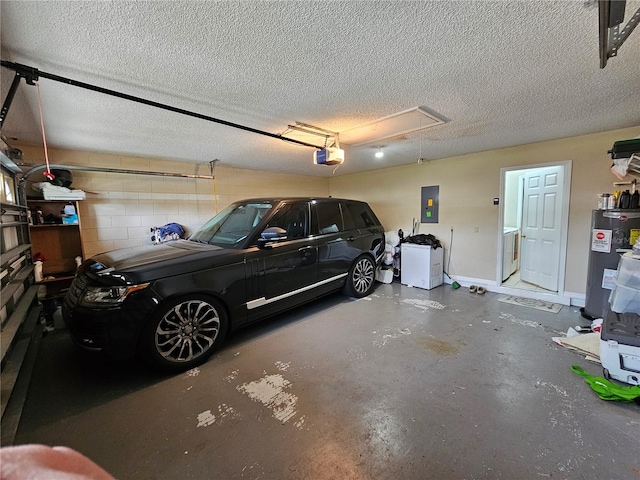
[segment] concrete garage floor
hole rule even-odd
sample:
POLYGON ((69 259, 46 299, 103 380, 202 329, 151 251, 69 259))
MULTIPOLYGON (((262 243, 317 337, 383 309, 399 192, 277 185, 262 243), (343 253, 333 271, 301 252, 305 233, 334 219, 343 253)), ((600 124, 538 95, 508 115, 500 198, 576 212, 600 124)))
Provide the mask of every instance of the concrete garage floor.
POLYGON ((569 367, 579 365, 599 376, 602 368, 552 343, 551 338, 578 324, 586 325, 575 308, 564 307, 558 315, 498 302, 496 294, 477 295, 445 285, 429 291, 394 284, 377 286, 373 296, 357 301, 338 294, 232 334, 221 351, 200 368, 173 376, 161 376, 136 363, 114 363, 76 351, 63 329, 43 338, 15 444, 36 443, 70 446, 87 455, 119 479, 574 479, 640 479, 640 406, 603 402, 569 367))

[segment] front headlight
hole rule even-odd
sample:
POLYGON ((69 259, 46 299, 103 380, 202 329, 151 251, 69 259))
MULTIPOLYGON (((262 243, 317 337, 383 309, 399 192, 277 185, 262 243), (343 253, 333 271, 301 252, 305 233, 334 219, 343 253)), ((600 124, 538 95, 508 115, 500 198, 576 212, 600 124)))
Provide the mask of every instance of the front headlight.
POLYGON ((85 306, 94 305, 108 306, 120 304, 125 300, 128 295, 136 291, 146 288, 150 284, 145 284, 130 286, 106 287, 88 287, 84 293, 83 297, 80 303, 85 306))

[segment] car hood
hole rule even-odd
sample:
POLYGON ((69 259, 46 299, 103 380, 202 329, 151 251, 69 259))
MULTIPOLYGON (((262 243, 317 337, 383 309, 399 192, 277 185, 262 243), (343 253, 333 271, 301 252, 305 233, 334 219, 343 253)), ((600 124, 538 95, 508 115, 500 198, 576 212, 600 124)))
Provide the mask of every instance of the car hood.
POLYGON ((227 249, 217 246, 193 242, 185 240, 178 240, 163 244, 155 245, 148 245, 113 251, 97 255, 86 261, 82 266, 80 272, 88 275, 101 283, 118 284, 124 283, 131 284, 147 282, 168 276, 225 265, 243 260, 244 256, 241 250, 227 249))

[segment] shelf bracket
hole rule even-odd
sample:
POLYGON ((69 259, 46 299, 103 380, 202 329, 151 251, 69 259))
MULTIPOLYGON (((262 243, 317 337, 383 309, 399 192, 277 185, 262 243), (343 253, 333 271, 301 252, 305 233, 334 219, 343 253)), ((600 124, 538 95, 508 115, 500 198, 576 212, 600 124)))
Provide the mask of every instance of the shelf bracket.
POLYGON ((618 29, 624 20, 626 0, 598 0, 599 16, 599 43, 600 69, 605 68, 608 59, 616 56, 620 48, 632 32, 640 22, 640 7, 634 14, 622 30, 618 29))

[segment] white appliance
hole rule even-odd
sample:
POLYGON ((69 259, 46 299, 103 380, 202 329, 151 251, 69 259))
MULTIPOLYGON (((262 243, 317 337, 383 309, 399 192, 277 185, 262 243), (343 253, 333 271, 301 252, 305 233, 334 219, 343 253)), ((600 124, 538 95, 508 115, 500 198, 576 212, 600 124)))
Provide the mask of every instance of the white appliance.
POLYGON ((633 313, 616 313, 609 310, 605 316, 601 331, 600 350, 600 358, 606 379, 611 377, 622 382, 634 385, 640 385, 640 337, 636 334, 640 329, 640 315, 633 313))
POLYGON ((519 233, 517 228, 509 227, 505 227, 503 233, 503 259, 502 280, 504 281, 508 279, 511 275, 517 271, 518 267, 518 253, 519 233))
POLYGON ((401 244, 401 284, 426 289, 431 289, 443 284, 443 248, 434 249, 428 245, 421 245, 406 243, 401 244))

